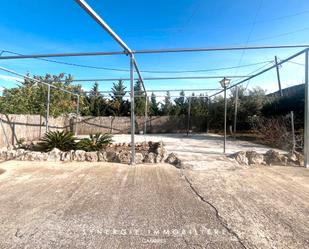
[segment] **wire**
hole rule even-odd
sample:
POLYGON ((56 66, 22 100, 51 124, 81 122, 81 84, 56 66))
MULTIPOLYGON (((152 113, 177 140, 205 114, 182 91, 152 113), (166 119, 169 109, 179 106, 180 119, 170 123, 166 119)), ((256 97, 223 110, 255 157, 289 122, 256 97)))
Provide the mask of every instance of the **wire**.
MULTIPOLYGON (((162 71, 150 70, 141 70, 141 72, 146 73, 186 73, 205 72, 218 71, 239 68, 248 67, 267 63, 270 61, 265 61, 256 63, 249 64, 236 66, 226 67, 208 69, 188 70, 166 70, 162 71)), ((87 65, 72 63, 64 62, 56 60, 47 59, 41 58, 33 58, 39 60, 60 64, 74 66, 79 67, 97 69, 111 71, 115 71, 128 72, 131 70, 116 68, 102 67, 87 65)), ((0 55, 5 52, 17 55, 24 55, 19 53, 11 51, 6 50, 2 50, 1 54, 0 55)))

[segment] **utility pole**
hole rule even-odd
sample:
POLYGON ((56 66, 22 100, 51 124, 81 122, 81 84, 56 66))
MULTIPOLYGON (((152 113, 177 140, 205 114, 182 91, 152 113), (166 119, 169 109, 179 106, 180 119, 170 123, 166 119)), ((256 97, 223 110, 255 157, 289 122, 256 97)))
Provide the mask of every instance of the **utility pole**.
POLYGON ((234 137, 236 140, 236 136, 237 128, 236 130, 237 121, 237 117, 238 101, 238 86, 236 86, 235 89, 235 106, 234 121, 234 137))
POLYGON ((280 74, 279 70, 278 59, 276 55, 275 57, 275 61, 277 76, 278 85, 281 98, 283 95, 281 85, 280 74))

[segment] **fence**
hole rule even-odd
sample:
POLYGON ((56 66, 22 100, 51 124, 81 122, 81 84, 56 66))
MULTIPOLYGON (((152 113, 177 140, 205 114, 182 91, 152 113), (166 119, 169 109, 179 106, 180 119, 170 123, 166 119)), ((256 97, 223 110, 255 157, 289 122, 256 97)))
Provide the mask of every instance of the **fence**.
MULTIPOLYGON (((7 146, 7 144, 16 144, 17 141, 22 138, 26 141, 34 141, 39 139, 45 134, 45 117, 38 115, 17 115, 13 114, 7 115, 0 114, 0 147, 7 146)), ((79 135, 88 135, 96 132, 118 134, 130 134, 130 117, 80 117, 78 122, 77 131, 79 135)), ((147 118, 147 133, 178 133, 187 132, 188 124, 187 116, 153 116, 147 118)), ((76 127, 72 119, 65 117, 49 118, 49 130, 62 130, 75 131, 76 127)), ((194 132, 206 132, 206 119, 203 117, 191 117, 190 122, 190 129, 194 132)), ((144 125, 145 121, 144 117, 136 117, 136 134, 144 130, 144 125)))

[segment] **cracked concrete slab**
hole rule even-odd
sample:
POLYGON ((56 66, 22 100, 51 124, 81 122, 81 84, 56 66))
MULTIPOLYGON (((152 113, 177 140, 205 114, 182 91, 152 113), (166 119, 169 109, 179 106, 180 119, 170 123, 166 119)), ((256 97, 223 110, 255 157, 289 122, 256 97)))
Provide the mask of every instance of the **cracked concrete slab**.
POLYGON ((18 162, 10 161, 0 164, 3 172, 0 176, 0 248, 305 248, 309 246, 308 242, 309 226, 308 222, 309 210, 309 193, 308 170, 300 168, 280 167, 254 167, 249 169, 217 170, 197 171, 179 170, 167 164, 130 166, 117 164, 103 163, 18 162))

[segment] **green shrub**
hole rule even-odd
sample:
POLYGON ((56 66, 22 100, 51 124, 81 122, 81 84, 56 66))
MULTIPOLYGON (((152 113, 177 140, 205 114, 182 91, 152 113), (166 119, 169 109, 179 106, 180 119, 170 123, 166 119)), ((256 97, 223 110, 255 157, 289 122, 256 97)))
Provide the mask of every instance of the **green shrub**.
POLYGON ((36 149, 42 151, 50 151, 55 148, 56 148, 62 151, 68 151, 73 150, 77 147, 76 146, 75 138, 72 132, 64 131, 50 131, 46 133, 45 134, 43 138, 42 138, 38 144, 37 143, 36 149))
POLYGON ((110 134, 104 133, 106 134, 99 133, 95 133, 97 134, 91 134, 90 133, 89 138, 82 139, 79 143, 78 141, 77 148, 79 149, 87 151, 99 151, 105 148, 107 145, 112 143, 112 135, 110 134))

